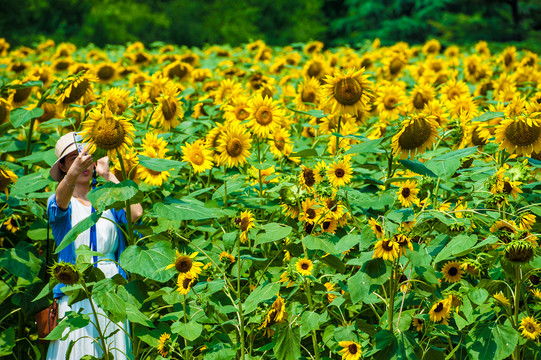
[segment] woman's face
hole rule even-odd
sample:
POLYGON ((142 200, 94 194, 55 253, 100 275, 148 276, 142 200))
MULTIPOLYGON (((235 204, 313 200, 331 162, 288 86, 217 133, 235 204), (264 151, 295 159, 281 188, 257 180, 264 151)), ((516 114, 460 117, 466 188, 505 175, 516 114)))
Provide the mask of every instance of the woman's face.
MULTIPOLYGON (((68 171, 71 167, 73 163, 78 156, 79 155, 77 150, 75 150, 64 157, 64 164, 60 163, 60 168, 63 172, 67 173, 68 171)), ((79 181, 88 183, 88 181, 90 181, 92 177, 92 171, 95 165, 93 163, 92 165, 82 172, 79 176, 77 180, 79 183, 79 181)))

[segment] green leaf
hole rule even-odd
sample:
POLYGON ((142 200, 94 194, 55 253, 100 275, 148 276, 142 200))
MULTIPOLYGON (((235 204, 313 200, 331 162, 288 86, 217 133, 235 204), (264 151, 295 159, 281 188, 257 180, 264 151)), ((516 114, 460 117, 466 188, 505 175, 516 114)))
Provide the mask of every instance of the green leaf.
POLYGON ((31 110, 27 110, 23 108, 16 108, 10 112, 10 121, 14 128, 18 128, 35 118, 37 118, 44 114, 44 110, 41 108, 35 108, 31 110))
POLYGON ((126 304, 122 298, 116 292, 118 285, 112 279, 106 278, 105 279, 98 281, 94 286, 92 290, 92 297, 99 307, 109 312, 113 315, 112 318, 115 322, 124 321, 126 314, 126 304))
POLYGON ((320 316, 317 312, 311 311, 307 311, 303 313, 303 314, 300 321, 301 325, 300 332, 300 337, 303 338, 307 335, 310 331, 315 330, 319 327, 320 321, 320 316))
POLYGON ((469 252, 473 248, 477 241, 477 235, 458 235, 451 240, 438 254, 435 259, 435 262, 437 262, 451 258, 459 254, 464 254, 469 252))
POLYGON ((300 150, 296 152, 291 153, 289 156, 290 158, 297 157, 303 157, 301 158, 309 157, 318 156, 318 154, 316 150, 311 148, 307 148, 307 149, 300 150))
POLYGON ((279 292, 280 288, 280 283, 270 283, 265 285, 261 285, 252 292, 244 302, 243 306, 243 310, 244 314, 248 314, 257 309, 257 306, 262 302, 270 299, 274 297, 279 292))
POLYGON ((32 245, 25 241, 19 241, 14 248, 8 249, 0 249, 0 267, 13 275, 26 280, 31 281, 39 274, 41 267, 41 260, 34 255, 35 249, 32 245))
POLYGON ((350 250, 361 242, 361 235, 355 234, 347 234, 339 240, 339 242, 334 246, 337 252, 337 253, 341 253, 345 251, 350 250))
POLYGON ((302 239, 302 243, 306 246, 307 249, 312 250, 321 250, 327 253, 333 254, 337 254, 339 253, 332 242, 320 236, 308 235, 302 239))
POLYGON ((0 335, 0 356, 8 356, 13 354, 13 347, 14 349, 16 343, 15 340, 15 329, 14 327, 10 327, 3 331, 0 335))
POLYGON ((429 169, 422 163, 417 160, 399 160, 400 163, 406 168, 418 174, 425 176, 437 178, 437 175, 429 169))
POLYGON ((176 334, 178 334, 189 341, 193 341, 197 339, 201 334, 203 329, 202 325, 196 322, 184 323, 179 321, 171 324, 171 331, 176 334))
POLYGON ((347 150, 345 154, 352 154, 375 153, 382 153, 386 152, 379 147, 379 146, 382 140, 383 139, 377 139, 373 140, 368 140, 363 142, 359 144, 352 145, 350 149, 347 150))
POLYGON ((73 311, 67 312, 65 317, 53 330, 45 339, 48 340, 56 340, 61 339, 65 340, 68 336, 69 332, 66 332, 64 338, 62 335, 65 329, 69 328, 71 331, 82 328, 86 326, 90 323, 90 317, 86 314, 80 314, 73 311))
POLYGON ((371 293, 390 278, 390 270, 382 259, 378 258, 379 259, 373 259, 365 262, 359 271, 353 276, 349 278, 347 283, 351 298, 352 303, 354 304, 362 300, 363 302, 371 301, 375 296, 371 293))
POLYGON ((293 328, 287 324, 284 326, 282 326, 277 329, 274 338, 276 342, 274 349, 274 354, 277 360, 297 360, 301 358, 300 343, 301 338, 300 335, 300 327, 293 328))
POLYGON ((256 237, 255 244, 256 246, 262 244, 276 241, 282 239, 286 237, 291 233, 292 227, 277 223, 270 223, 261 227, 266 231, 263 233, 259 233, 256 237))
POLYGON ((221 217, 215 210, 206 207, 200 202, 191 198, 189 201, 179 200, 172 203, 166 204, 159 202, 154 204, 153 210, 154 210, 158 218, 164 218, 170 220, 201 220, 221 217))
POLYGON ((136 273, 156 281, 163 282, 170 280, 176 273, 172 270, 165 270, 165 268, 173 262, 176 256, 176 252, 172 250, 172 246, 170 242, 162 241, 140 246, 135 245, 130 246, 122 253, 119 260, 122 267, 127 271, 136 273))
POLYGON ((471 121, 486 121, 494 119, 503 117, 505 116, 503 112, 496 112, 486 111, 486 112, 479 116, 472 119, 471 121))
POLYGON ((486 290, 487 289, 475 287, 477 288, 473 288, 469 289, 468 293, 468 297, 470 298, 472 302, 478 305, 482 305, 485 301, 489 295, 488 291, 486 290))
POLYGON ((54 254, 58 254, 62 250, 75 241, 78 236, 93 225, 97 223, 102 214, 101 212, 95 212, 75 225, 65 236, 62 241, 56 249, 54 254))
POLYGON ((451 151, 442 155, 436 157, 428 161, 431 162, 435 161, 439 162, 448 160, 453 159, 461 159, 477 152, 478 150, 477 146, 473 146, 473 147, 466 148, 453 151, 451 151))
POLYGON ((112 182, 108 182, 101 186, 94 189, 88 193, 88 198, 94 207, 99 211, 103 211, 112 208, 125 208, 125 201, 133 198, 139 191, 137 184, 131 180, 126 180, 117 184, 112 182))
POLYGON ((470 358, 475 359, 484 359, 499 360, 504 359, 511 355, 517 346, 519 337, 518 332, 514 330, 508 319, 503 325, 490 321, 484 322, 480 322, 468 333, 466 345, 470 358))
POLYGON ((17 182, 12 185, 10 196, 19 196, 23 195, 40 190, 50 184, 50 180, 45 178, 41 172, 36 172, 31 174, 24 176, 18 179, 17 182))
POLYGON ((168 159, 157 158, 153 158, 142 155, 138 155, 139 164, 151 170, 163 172, 161 171, 170 171, 176 169, 180 169, 187 163, 168 159))

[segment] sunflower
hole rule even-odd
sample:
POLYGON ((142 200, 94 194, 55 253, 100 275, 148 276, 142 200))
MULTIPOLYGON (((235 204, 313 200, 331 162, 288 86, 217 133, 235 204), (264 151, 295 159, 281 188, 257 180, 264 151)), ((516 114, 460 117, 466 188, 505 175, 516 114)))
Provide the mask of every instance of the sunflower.
POLYGON ((248 155, 250 156, 251 141, 250 134, 246 132, 244 126, 240 124, 236 124, 230 123, 218 140, 218 145, 217 149, 220 154, 219 160, 220 164, 227 164, 228 167, 238 166, 246 163, 248 155))
POLYGON ((423 319, 415 317, 413 317, 412 320, 412 324, 416 329, 418 331, 422 331, 422 330, 424 323, 423 319))
POLYGON ((515 153, 519 156, 530 156, 534 152, 541 152, 541 124, 539 120, 524 116, 519 116, 513 119, 505 119, 496 127, 495 134, 495 143, 499 144, 500 150, 505 149, 510 153, 515 153))
POLYGON ((305 80, 298 85, 297 90, 296 96, 294 100, 295 105, 297 110, 302 111, 307 111, 319 107, 322 99, 322 90, 320 82, 316 78, 310 77, 312 78, 305 78, 305 80))
POLYGON ((412 153, 422 154, 434 143, 434 139, 438 136, 437 128, 437 124, 433 116, 412 115, 403 121, 401 130, 392 138, 392 146, 394 153, 399 154, 402 159, 406 158, 412 153))
POLYGON ((436 90, 427 82, 422 81, 415 85, 409 95, 410 101, 410 109, 414 112, 422 111, 424 109, 425 105, 436 98, 436 90))
POLYGON ((196 174, 203 172, 208 169, 212 169, 213 165, 212 156, 212 151, 207 148, 204 144, 204 139, 199 139, 191 144, 187 143, 183 146, 181 146, 181 150, 183 154, 182 160, 187 162, 191 165, 193 169, 196 174))
POLYGON ((417 183, 412 180, 408 180, 401 184, 401 188, 397 191, 398 199, 402 205, 402 206, 406 207, 410 207, 414 204, 417 199, 418 201, 417 195, 420 191, 417 187, 417 183))
POLYGON ((324 207, 325 216, 328 218, 332 218, 338 220, 344 216, 347 211, 346 207, 339 201, 335 199, 335 195, 328 197, 324 197, 326 196, 321 197, 321 201, 324 207))
POLYGON ((234 256, 231 254, 225 251, 223 251, 220 253, 219 260, 222 262, 230 264, 235 262, 236 261, 234 256))
POLYGON ((299 274, 306 276, 310 276, 312 272, 313 268, 313 264, 311 260, 307 259, 299 259, 296 263, 296 269, 299 274))
POLYGON ((215 104, 221 105, 229 104, 231 99, 236 97, 240 95, 244 90, 241 84, 236 81, 232 79, 225 79, 220 82, 219 87, 211 92, 211 96, 214 100, 215 104))
MULTIPOLYGON (((129 149, 131 150, 124 154, 122 159, 128 179, 138 182, 139 180, 138 174, 139 162, 138 158, 137 153, 134 149, 129 149)), ((122 181, 124 180, 122 172, 121 164, 120 163, 120 159, 116 159, 113 166, 112 171, 116 178, 122 181)))
POLYGON ((314 171, 312 168, 302 165, 301 166, 301 172, 299 175, 299 182, 301 186, 305 189, 312 190, 316 182, 314 171))
POLYGON ((383 228, 376 219, 372 218, 370 218, 368 222, 370 226, 370 227, 378 239, 382 239, 384 235, 384 232, 383 228))
POLYGON ((368 79, 368 76, 363 74, 365 68, 355 71, 353 68, 350 72, 348 69, 345 73, 337 72, 332 76, 327 76, 325 80, 327 84, 323 86, 323 97, 327 99, 327 104, 329 104, 333 113, 356 115, 358 111, 363 111, 367 106, 371 98, 371 83, 368 79))
POLYGON ((374 253, 373 258, 383 258, 383 260, 387 260, 392 261, 399 257, 399 244, 396 242, 389 239, 384 239, 384 238, 376 242, 374 249, 374 253))
POLYGON ((446 263, 442 270, 443 275, 444 279, 448 282, 455 283, 461 280, 464 272, 462 269, 462 266, 460 262, 456 261, 451 261, 446 263))
POLYGON ((541 298, 541 290, 537 288, 530 290, 531 294, 535 297, 535 300, 539 301, 541 298))
POLYGON ((336 162, 336 161, 328 168, 327 172, 327 176, 331 185, 337 188, 345 185, 350 183, 352 179, 352 173, 353 173, 349 157, 345 158, 336 162))
POLYGON ((9 200, 8 186, 10 183, 14 183, 18 181, 18 177, 14 172, 3 166, 0 166, 0 192, 3 191, 6 195, 9 200))
POLYGON ((330 293, 336 291, 336 285, 331 282, 325 282, 324 285, 326 289, 327 293, 327 299, 329 303, 332 303, 334 299, 338 297, 338 295, 330 293))
POLYGON ((399 85, 395 83, 390 83, 383 86, 377 91, 376 98, 374 102, 380 117, 381 121, 392 121, 398 119, 400 113, 403 111, 406 104, 407 98, 403 88, 399 85))
POLYGON ((285 315, 285 304, 283 299, 279 294, 276 299, 273 303, 264 320, 260 327, 257 329, 260 329, 274 325, 276 323, 280 323, 284 321, 285 315))
POLYGON ((342 360, 358 360, 361 356, 362 355, 361 346, 355 342, 351 341, 342 341, 338 343, 343 349, 339 351, 342 355, 342 360))
POLYGON ((296 280, 296 276, 295 273, 292 272, 288 273, 288 271, 284 271, 281 275, 279 281, 280 282, 282 283, 288 288, 294 285, 296 280))
POLYGON ((411 240, 409 237, 403 234, 398 234, 393 236, 392 241, 398 243, 399 247, 399 256, 404 255, 405 255, 406 251, 406 248, 413 252, 413 248, 411 240))
POLYGON ((55 280, 65 285, 73 285, 79 282, 81 275, 76 266, 70 263, 64 262, 60 262, 54 264, 49 271, 55 280))
POLYGON ((163 357, 167 357, 169 354, 171 346, 172 346, 171 335, 167 333, 163 333, 159 338, 157 347, 159 354, 163 357))
POLYGON ((185 273, 180 273, 177 279, 177 292, 178 292, 183 295, 187 295, 189 292, 196 279, 189 274, 185 273))
MULTIPOLYGON (((524 213, 519 216, 519 226, 520 230, 528 230, 532 228, 533 224, 537 223, 536 222, 536 215, 528 212, 524 213)), ((1 185, 0 188, 1 190, 1 185)))
POLYGON ((89 153, 93 153, 98 148, 106 150, 109 157, 114 158, 117 153, 123 154, 133 146, 134 128, 129 120, 120 116, 115 116, 106 105, 101 112, 96 107, 90 111, 88 117, 82 124, 82 130, 80 133, 84 142, 89 144, 89 153))
POLYGON ((118 67, 116 64, 108 62, 102 62, 92 68, 95 75, 98 79, 100 83, 110 83, 118 77, 118 67))
POLYGON ((317 164, 314 169, 314 176, 316 180, 317 183, 320 183, 325 180, 325 177, 328 170, 328 165, 324 162, 326 161, 320 160, 317 164))
POLYGON ((161 130, 168 131, 181 123, 178 121, 184 117, 184 113, 182 109, 182 102, 177 98, 178 94, 178 89, 172 86, 165 86, 159 97, 156 99, 159 105, 154 111, 151 120, 151 124, 157 127, 159 126, 161 130))
POLYGON ((290 133, 286 129, 279 127, 271 134, 268 141, 270 145, 270 150, 273 155, 280 158, 284 156, 289 156, 293 150, 292 142, 290 139, 290 133))
POLYGON ((185 254, 181 254, 177 249, 176 254, 176 258, 173 263, 167 266, 165 270, 169 269, 174 268, 179 272, 179 278, 185 275, 193 279, 196 279, 202 271, 202 266, 205 264, 193 260, 198 254, 198 252, 195 252, 189 255, 185 254))
POLYGON ((441 102, 451 101, 457 97, 463 96, 470 95, 470 91, 468 85, 464 81, 455 79, 451 79, 444 85, 439 89, 440 97, 441 102))
POLYGON ((115 87, 102 92, 100 98, 101 96, 102 103, 107 105, 112 112, 116 115, 122 115, 127 109, 130 104, 130 94, 128 90, 123 88, 115 87))
POLYGON ((430 320, 435 321, 433 322, 438 322, 444 325, 448 325, 448 320, 450 316, 451 304, 450 298, 447 298, 436 302, 431 308, 429 312, 430 320))
POLYGON ((265 96, 264 98, 260 93, 256 93, 248 102, 248 109, 250 114, 248 118, 249 122, 248 125, 257 137, 264 138, 268 137, 279 125, 283 114, 278 105, 278 101, 273 101, 272 98, 265 96))
POLYGON ((13 214, 5 221, 4 221, 3 225, 5 226, 7 231, 9 231, 13 233, 17 232, 19 229, 20 223, 22 218, 18 215, 13 214))
POLYGON ((522 330, 522 335, 527 338, 531 340, 536 340, 539 336, 541 333, 541 327, 537 321, 535 320, 533 316, 528 316, 530 317, 523 317, 520 322, 519 330, 522 330))
POLYGON ((255 220, 254 216, 252 212, 248 210, 246 210, 241 213, 239 217, 235 218, 234 221, 235 225, 241 230, 240 238, 243 244, 246 242, 248 238, 248 231, 254 227, 255 225, 255 220))
POLYGON ((521 239, 512 241, 505 246, 503 253, 504 257, 509 261, 516 264, 523 264, 527 263, 532 260, 535 254, 537 245, 535 241, 533 243, 525 239, 521 239))
POLYGON ((0 125, 2 124, 10 121, 10 117, 11 105, 6 99, 2 98, 0 98, 0 125))
POLYGON ((428 55, 438 55, 441 49, 441 45, 440 42, 436 39, 430 39, 423 45, 422 50, 423 54, 428 55))
POLYGON ((314 78, 318 80, 318 81, 322 81, 325 76, 329 71, 329 67, 324 57, 320 54, 314 54, 310 60, 306 61, 302 71, 304 77, 309 78, 314 78))
POLYGON ((300 213, 299 220, 302 221, 306 221, 307 223, 314 224, 319 222, 323 209, 315 199, 306 199, 301 203, 302 208, 302 212, 300 213))
MULTIPOLYGON (((31 97, 33 90, 33 86, 27 86, 21 88, 13 89, 9 90, 11 94, 8 99, 8 101, 12 107, 17 108, 24 106, 28 101, 31 97)), ((28 85, 28 82, 35 81, 39 78, 35 77, 26 77, 22 80, 15 80, 11 82, 11 85, 28 85)))
POLYGON ((329 215, 324 217, 324 218, 321 222, 321 226, 322 232, 327 232, 333 234, 335 233, 337 228, 338 222, 338 220, 329 215))
MULTIPOLYGON (((156 133, 148 132, 142 141, 143 149, 142 155, 153 158, 157 158, 170 159, 171 157, 166 156, 167 148, 166 150, 167 142, 162 138, 158 138, 156 133)), ((143 166, 138 166, 138 175, 144 182, 153 186, 161 186, 165 180, 166 182, 170 175, 168 171, 158 171, 147 168, 143 166)))
POLYGON ((248 119, 250 115, 248 104, 248 97, 242 95, 238 95, 230 98, 230 102, 225 106, 224 111, 224 117, 226 122, 230 122, 234 121, 241 122, 248 119))
POLYGON ((504 294, 500 291, 500 292, 493 295, 494 299, 496 299, 498 302, 506 307, 510 307, 511 306, 510 302, 504 294))

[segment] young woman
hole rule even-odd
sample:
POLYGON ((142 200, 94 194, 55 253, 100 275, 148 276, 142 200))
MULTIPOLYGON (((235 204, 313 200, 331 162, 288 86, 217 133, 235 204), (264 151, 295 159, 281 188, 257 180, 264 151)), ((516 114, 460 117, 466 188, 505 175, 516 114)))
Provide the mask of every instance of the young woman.
MULTIPOLYGON (((71 228, 91 214, 92 206, 87 197, 89 192, 94 168, 99 176, 108 181, 119 183, 118 179, 110 172, 107 157, 101 159, 94 163, 91 155, 84 150, 78 152, 73 133, 68 133, 59 139, 55 148, 57 160, 50 170, 51 177, 59 182, 55 193, 48 200, 47 212, 56 245, 60 244, 64 237, 71 228)), ((119 224, 127 222, 125 209, 118 211, 112 209, 104 212, 96 225, 96 243, 91 246, 90 229, 79 235, 75 241, 60 252, 58 260, 75 264, 76 260, 75 249, 82 245, 86 245, 105 256, 98 258, 97 267, 109 278, 117 274, 126 275, 116 263, 108 260, 118 261, 120 255, 126 246, 122 231, 109 219, 119 224)), ((88 299, 69 305, 67 296, 62 293, 61 288, 65 285, 61 284, 53 289, 54 296, 58 303, 59 321, 69 311, 82 312, 90 315, 91 322, 88 326, 70 332, 66 340, 51 341, 46 359, 67 359, 66 354, 71 341, 75 342, 69 359, 80 359, 85 355, 91 355, 100 358, 103 354, 97 328, 91 323, 96 321, 92 313, 92 309, 88 299)), ((116 360, 133 358, 131 342, 125 331, 129 331, 127 323, 113 323, 104 316, 98 316, 101 328, 106 337, 117 329, 115 334, 106 339, 107 347, 116 360)), ((133 204, 131 208, 132 222, 137 221, 142 215, 143 210, 140 204, 133 204)), ((98 308, 98 313, 104 313, 98 308)))

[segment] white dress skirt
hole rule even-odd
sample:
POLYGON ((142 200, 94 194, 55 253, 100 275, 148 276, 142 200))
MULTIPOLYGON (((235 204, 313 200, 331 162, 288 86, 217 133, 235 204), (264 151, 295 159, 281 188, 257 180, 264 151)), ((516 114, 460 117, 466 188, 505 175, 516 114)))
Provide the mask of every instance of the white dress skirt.
MULTIPOLYGON (((59 308, 59 323, 68 310, 77 312, 82 308, 82 313, 90 315, 91 323, 85 327, 71 331, 66 340, 58 340, 50 342, 47 355, 47 360, 79 360, 85 355, 91 355, 100 358, 103 354, 97 328, 92 324, 95 320, 89 300, 87 299, 68 305, 68 296, 64 295, 57 300, 59 308), (71 341, 75 343, 72 349, 69 359, 65 356, 71 341)), ((129 332, 129 325, 127 320, 123 323, 114 323, 104 316, 104 312, 94 302, 98 315, 100 327, 106 339, 106 345, 115 360, 133 359, 133 355, 131 341, 125 332, 129 332), (115 331, 117 332, 109 337, 115 331)), ((98 221, 96 225, 97 251, 105 255, 97 260, 108 259, 114 259, 114 254, 118 246, 118 230, 113 222, 105 219, 103 217, 113 220, 112 214, 108 209, 98 221)), ((73 197, 71 201, 72 209, 72 226, 90 215, 92 209, 73 197)), ((119 273, 117 265, 113 262, 99 261, 98 267, 106 277, 110 278, 119 273)), ((90 242, 90 229, 77 236, 75 243, 76 248, 83 244, 89 246, 90 242)), ((70 330, 66 329, 64 335, 70 330)))

